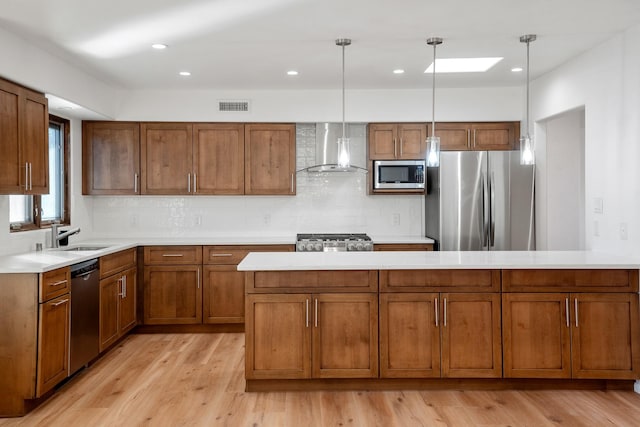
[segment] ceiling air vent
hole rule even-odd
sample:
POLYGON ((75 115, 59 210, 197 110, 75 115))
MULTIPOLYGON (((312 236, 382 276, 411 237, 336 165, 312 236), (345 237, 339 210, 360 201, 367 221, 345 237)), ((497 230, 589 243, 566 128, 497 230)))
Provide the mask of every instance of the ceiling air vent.
POLYGON ((221 100, 223 101, 218 101, 219 107, 220 112, 249 112, 249 101, 243 100, 221 100))

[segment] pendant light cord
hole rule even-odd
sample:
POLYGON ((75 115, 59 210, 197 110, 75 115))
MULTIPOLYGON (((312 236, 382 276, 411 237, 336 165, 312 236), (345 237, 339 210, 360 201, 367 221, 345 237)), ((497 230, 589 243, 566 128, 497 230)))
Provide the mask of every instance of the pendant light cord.
POLYGON ((346 128, 345 121, 345 46, 343 43, 342 48, 342 135, 343 141, 345 138, 345 126, 346 128))
POLYGON ((436 44, 434 44, 433 47, 433 65, 432 88, 432 129, 431 136, 434 137, 435 135, 435 93, 436 85, 435 87, 436 73, 436 44))
POLYGON ((527 48, 526 65, 527 68, 526 73, 526 103, 527 101, 526 110, 526 127, 527 137, 530 138, 530 105, 529 107, 530 101, 530 69, 529 62, 530 64, 529 55, 529 50, 530 42, 528 39, 526 43, 527 48))

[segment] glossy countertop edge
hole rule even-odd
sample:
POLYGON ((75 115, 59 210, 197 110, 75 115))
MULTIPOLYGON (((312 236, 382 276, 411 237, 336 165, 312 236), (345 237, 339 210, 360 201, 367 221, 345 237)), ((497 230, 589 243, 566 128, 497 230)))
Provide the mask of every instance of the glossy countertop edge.
POLYGON ((640 258, 589 251, 512 251, 490 252, 485 251, 443 252, 398 251, 396 252, 366 252, 278 253, 274 252, 250 253, 238 266, 238 270, 243 271, 343 270, 380 270, 403 269, 610 269, 640 269, 640 258))

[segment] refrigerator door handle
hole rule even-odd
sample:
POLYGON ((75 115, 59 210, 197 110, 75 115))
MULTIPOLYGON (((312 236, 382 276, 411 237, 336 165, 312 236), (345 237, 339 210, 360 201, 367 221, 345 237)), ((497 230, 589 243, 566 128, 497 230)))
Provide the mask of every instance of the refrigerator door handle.
POLYGON ((491 180, 489 188, 490 188, 490 242, 489 242, 492 247, 495 245, 495 213, 496 209, 495 204, 495 173, 491 171, 491 180))
POLYGON ((489 215, 488 211, 487 200, 488 191, 486 178, 483 174, 481 177, 482 185, 482 227, 483 225, 482 234, 482 247, 489 247, 489 224, 488 219, 489 215))

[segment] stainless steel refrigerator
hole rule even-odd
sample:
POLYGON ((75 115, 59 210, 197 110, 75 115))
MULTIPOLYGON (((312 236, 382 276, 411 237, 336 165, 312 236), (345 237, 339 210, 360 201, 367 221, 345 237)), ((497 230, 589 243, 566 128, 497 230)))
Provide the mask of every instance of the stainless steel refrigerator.
POLYGON ((425 197, 425 234, 436 241, 435 248, 442 251, 523 250, 535 250, 534 209, 534 166, 523 166, 519 164, 519 151, 465 151, 463 152, 441 152, 440 167, 427 169, 427 193, 425 197))

